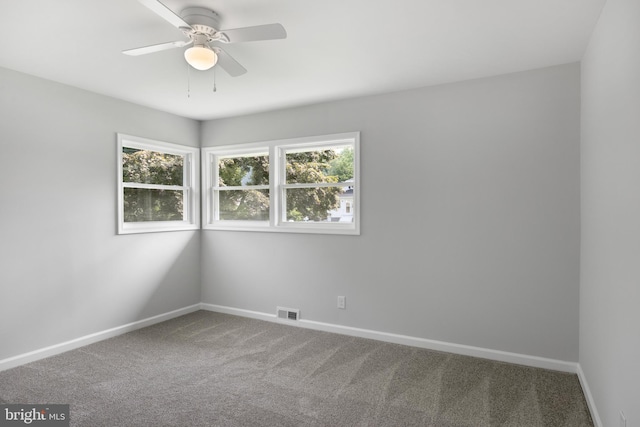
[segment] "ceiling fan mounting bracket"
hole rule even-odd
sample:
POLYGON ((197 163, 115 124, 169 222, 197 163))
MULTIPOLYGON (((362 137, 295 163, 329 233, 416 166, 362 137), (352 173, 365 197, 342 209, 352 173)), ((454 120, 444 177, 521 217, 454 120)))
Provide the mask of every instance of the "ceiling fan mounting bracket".
POLYGON ((215 12, 209 9, 198 7, 191 7, 183 9, 180 15, 183 20, 193 27, 197 31, 206 34, 208 33, 204 32, 212 29, 214 33, 220 29, 220 16, 215 12))
POLYGON ((219 31, 220 17, 216 12, 208 9, 196 7, 191 7, 183 10, 181 14, 184 21, 192 27, 181 27, 179 28, 184 34, 195 42, 197 38, 201 45, 203 38, 200 36, 206 36, 206 42, 216 42, 214 41, 229 42, 228 38, 223 32, 219 31))

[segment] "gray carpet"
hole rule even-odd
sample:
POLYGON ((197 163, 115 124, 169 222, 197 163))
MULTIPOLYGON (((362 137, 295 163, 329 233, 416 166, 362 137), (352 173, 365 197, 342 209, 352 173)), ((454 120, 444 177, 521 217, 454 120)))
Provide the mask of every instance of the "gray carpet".
POLYGON ((198 312, 0 373, 0 403, 67 403, 71 405, 71 426, 435 426, 439 427, 526 426, 593 426, 592 422, 576 375, 514 365, 310 330, 205 311, 198 312))

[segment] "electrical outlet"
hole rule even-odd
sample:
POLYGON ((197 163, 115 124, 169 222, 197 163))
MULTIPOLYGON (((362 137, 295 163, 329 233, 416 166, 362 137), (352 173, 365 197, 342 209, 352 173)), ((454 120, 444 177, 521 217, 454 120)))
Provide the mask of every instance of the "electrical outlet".
POLYGON ((346 297, 344 296, 338 296, 337 301, 337 308, 342 309, 346 309, 346 297))
POLYGON ((625 417, 623 412, 621 410, 620 412, 619 427, 626 427, 627 425, 626 421, 627 421, 625 417))

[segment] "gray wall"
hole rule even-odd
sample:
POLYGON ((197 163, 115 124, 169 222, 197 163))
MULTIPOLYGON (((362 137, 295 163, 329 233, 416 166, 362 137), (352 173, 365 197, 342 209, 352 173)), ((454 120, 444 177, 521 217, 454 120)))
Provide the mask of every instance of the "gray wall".
POLYGON ((206 122, 202 126, 202 146, 209 146, 361 130, 362 192, 362 236, 334 236, 216 231, 202 232, 202 302, 274 314, 277 305, 300 309, 304 319, 569 361, 578 361, 579 241, 579 101, 579 64, 569 65, 405 92, 347 100, 261 114, 206 122), (347 295, 347 310, 336 309, 336 295, 347 295))
POLYGON ((619 412, 624 410, 629 426, 640 426, 640 370, 637 365, 640 360, 640 3, 636 0, 608 0, 583 60, 582 95, 582 143, 581 147, 582 191, 582 224, 580 314, 580 364, 586 377, 604 426, 618 426, 619 412))
POLYGON ((569 361, 578 360, 579 134, 579 65, 569 65, 394 94, 362 98, 203 123, 201 139, 195 122, 0 68, 0 141, 3 161, 0 177, 5 184, 0 220, 0 359, 8 357, 202 302, 269 313, 278 305, 301 309, 306 319, 569 361), (194 146, 201 140, 204 146, 354 131, 362 131, 362 236, 339 236, 211 231, 115 236, 115 131, 194 146), (337 295, 347 295, 347 311, 335 308, 337 295))
POLYGON ((0 181, 2 188, 0 215, 0 360, 200 302, 200 281, 199 268, 200 235, 198 231, 116 236, 116 131, 193 146, 199 145, 199 123, 0 68, 0 144, 1 150, 0 181))

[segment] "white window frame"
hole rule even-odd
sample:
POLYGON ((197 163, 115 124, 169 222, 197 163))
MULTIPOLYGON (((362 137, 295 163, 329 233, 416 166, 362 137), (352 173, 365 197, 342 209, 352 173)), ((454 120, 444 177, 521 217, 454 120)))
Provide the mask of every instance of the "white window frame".
POLYGON ((118 219, 117 230, 118 234, 126 234, 173 231, 196 230, 200 228, 200 197, 198 184, 199 180, 200 152, 198 148, 186 146, 134 136, 117 133, 117 189, 118 219), (184 156, 183 181, 183 186, 135 183, 123 182, 123 147, 160 152, 170 154, 184 156), (156 221, 124 222, 124 188, 142 188, 164 190, 174 190, 183 191, 184 195, 183 201, 184 217, 183 221, 156 221))
MULTIPOLYGON (((203 230, 226 230, 329 234, 358 235, 360 234, 360 136, 359 131, 338 134, 221 146, 206 147, 202 149, 202 182, 203 230), (215 197, 218 183, 218 159, 224 157, 238 157, 265 153, 269 154, 269 186, 270 208, 269 221, 244 221, 217 220, 215 197), (339 183, 286 184, 286 163, 285 154, 287 150, 313 149, 339 145, 351 146, 354 150, 354 182, 349 184, 339 183), (352 207, 353 219, 352 223, 324 222, 286 222, 286 211, 285 192, 288 188, 348 186, 353 186, 354 196, 352 207)), ((236 189, 260 189, 268 186, 243 186, 236 189)))
POLYGON ((219 213, 217 209, 216 191, 234 190, 269 189, 270 197, 270 208, 269 215, 271 219, 274 212, 271 197, 272 167, 271 160, 269 167, 270 185, 256 185, 233 187, 219 187, 218 172, 218 160, 221 158, 266 155, 271 159, 269 147, 261 143, 256 144, 252 143, 235 146, 211 147, 202 149, 202 166, 203 174, 202 179, 204 216, 203 229, 261 230, 269 227, 269 221, 239 221, 227 220, 221 221, 218 219, 219 213))

